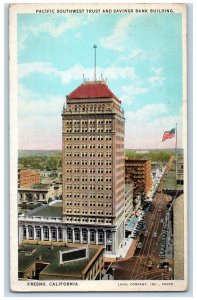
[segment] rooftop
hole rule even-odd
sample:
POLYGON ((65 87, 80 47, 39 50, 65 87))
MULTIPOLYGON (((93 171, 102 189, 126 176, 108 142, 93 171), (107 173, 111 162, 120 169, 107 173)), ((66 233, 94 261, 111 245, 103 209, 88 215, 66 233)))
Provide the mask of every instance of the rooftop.
MULTIPOLYGON (((18 261, 18 265, 19 272, 23 272, 29 268, 33 264, 37 262, 44 263, 49 263, 39 274, 68 275, 66 276, 80 277, 82 272, 90 261, 94 257, 98 250, 98 248, 89 248, 89 256, 86 258, 69 262, 68 260, 65 264, 60 264, 60 251, 68 251, 74 249, 79 249, 78 247, 56 246, 51 247, 50 245, 41 245, 37 244, 33 245, 27 244, 23 244, 19 246, 18 261)), ((73 255, 73 259, 75 259, 74 254, 73 255)))
POLYGON ((23 187, 19 188, 20 191, 24 190, 28 191, 37 190, 44 191, 48 191, 51 187, 53 185, 49 184, 34 184, 28 187, 27 185, 27 187, 23 187))
POLYGON ((150 159, 146 159, 136 158, 131 159, 127 157, 125 157, 125 162, 143 162, 152 161, 150 159))
POLYGON ((28 214, 28 216, 35 216, 52 217, 61 217, 62 215, 62 202, 58 202, 50 206, 44 206, 38 207, 40 208, 33 212, 30 211, 28 214))
POLYGON ((90 82, 85 82, 79 86, 72 92, 68 95, 67 94, 67 99, 76 99, 95 98, 113 98, 121 102, 112 92, 104 81, 88 81, 90 82))

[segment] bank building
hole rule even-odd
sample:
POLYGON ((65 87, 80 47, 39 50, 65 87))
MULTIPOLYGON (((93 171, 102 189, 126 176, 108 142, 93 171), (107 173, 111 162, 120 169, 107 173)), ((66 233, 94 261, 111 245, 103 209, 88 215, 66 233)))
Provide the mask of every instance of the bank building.
POLYGON ((125 171, 124 152, 124 114, 122 109, 120 100, 114 95, 107 85, 105 81, 89 81, 83 83, 67 96, 67 100, 62 115, 63 175, 63 223, 67 224, 66 239, 68 242, 74 240, 78 242, 87 243, 105 244, 106 251, 115 252, 124 237, 124 175, 125 171))

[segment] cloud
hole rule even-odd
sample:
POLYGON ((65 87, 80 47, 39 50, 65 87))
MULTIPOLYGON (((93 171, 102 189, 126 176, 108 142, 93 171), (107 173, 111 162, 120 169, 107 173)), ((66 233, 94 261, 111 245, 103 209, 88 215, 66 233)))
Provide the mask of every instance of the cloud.
POLYGON ((124 61, 128 61, 134 59, 141 59, 145 60, 143 59, 148 59, 148 57, 144 50, 140 49, 136 49, 132 50, 129 54, 128 52, 128 55, 122 55, 120 56, 120 60, 124 61))
POLYGON ((122 51, 124 50, 124 46, 123 43, 128 32, 130 26, 135 16, 129 15, 126 16, 121 18, 116 24, 112 31, 111 35, 105 36, 107 37, 102 38, 100 42, 103 47, 117 51, 121 52, 122 51))
POLYGON ((47 33, 53 37, 57 37, 61 35, 66 31, 70 29, 73 29, 80 26, 81 24, 82 18, 72 15, 67 15, 69 16, 66 16, 64 21, 59 23, 58 24, 57 19, 53 19, 52 21, 44 22, 40 24, 37 26, 32 26, 31 28, 31 32, 35 35, 37 35, 41 33, 47 33))
POLYGON ((32 74, 33 73, 40 73, 45 74, 47 75, 52 74, 56 76, 58 75, 57 69, 50 63, 40 62, 31 62, 33 63, 28 63, 18 64, 18 78, 19 80, 23 78, 32 74))
MULTIPOLYGON (((182 132, 182 119, 181 114, 174 115, 172 116, 168 114, 168 110, 167 106, 163 103, 156 104, 149 104, 135 111, 127 112, 125 114, 125 148, 136 149, 147 148, 167 148, 174 147, 175 140, 168 140, 164 143, 162 143, 162 136, 164 131, 174 128, 176 123, 180 124, 179 125, 179 131, 182 132)), ((178 147, 182 147, 182 142, 183 138, 180 134, 178 137, 178 147)))
POLYGON ((151 48, 151 51, 144 50, 146 49, 136 48, 138 49, 134 49, 130 52, 129 52, 125 55, 120 55, 119 57, 121 61, 130 61, 130 60, 139 62, 139 60, 145 60, 147 61, 154 60, 154 61, 160 58, 161 56, 161 54, 156 51, 152 49, 151 48))
POLYGON ((61 145, 61 110, 63 106, 64 97, 60 97, 56 95, 38 94, 25 88, 24 86, 20 84, 18 90, 18 131, 19 149, 60 149, 61 145))
POLYGON ((163 75, 164 68, 162 67, 158 67, 160 68, 154 68, 152 69, 153 73, 153 76, 149 77, 147 80, 152 86, 159 85, 161 86, 161 84, 162 86, 166 78, 163 75))
POLYGON ((163 103, 160 103, 156 104, 148 104, 139 109, 135 111, 131 111, 126 113, 125 115, 127 119, 134 121, 144 121, 148 120, 156 115, 157 116, 162 114, 167 113, 167 108, 165 104, 163 103))
POLYGON ((18 45, 20 49, 24 49, 26 45, 26 41, 27 39, 31 34, 35 36, 38 36, 39 34, 46 33, 54 38, 56 38, 60 36, 64 33, 69 30, 72 30, 76 28, 80 28, 80 27, 85 21, 85 17, 80 16, 82 17, 71 15, 66 15, 68 16, 64 16, 64 20, 60 21, 62 18, 60 20, 57 18, 52 18, 48 21, 43 22, 39 24, 29 24, 28 26, 27 21, 22 28, 22 32, 18 36, 18 45))
POLYGON ((123 102, 123 103, 128 105, 132 103, 136 95, 143 94, 144 94, 148 93, 149 89, 146 87, 140 87, 136 85, 135 86, 133 85, 128 85, 126 86, 122 86, 122 90, 123 94, 121 98, 121 99, 123 102))
MULTIPOLYGON (((65 71, 61 71, 52 65, 54 64, 42 62, 33 62, 31 63, 24 63, 18 65, 18 78, 19 80, 34 73, 41 73, 47 75, 58 77, 63 84, 69 83, 74 80, 78 80, 82 79, 83 73, 86 78, 93 79, 94 69, 92 68, 86 68, 81 65, 77 64, 73 66, 69 69, 65 71)), ((104 78, 111 80, 117 80, 121 78, 125 79, 130 78, 131 80, 138 79, 135 73, 135 69, 131 67, 121 67, 111 66, 113 67, 103 68, 97 67, 97 72, 99 78, 101 73, 104 78)))

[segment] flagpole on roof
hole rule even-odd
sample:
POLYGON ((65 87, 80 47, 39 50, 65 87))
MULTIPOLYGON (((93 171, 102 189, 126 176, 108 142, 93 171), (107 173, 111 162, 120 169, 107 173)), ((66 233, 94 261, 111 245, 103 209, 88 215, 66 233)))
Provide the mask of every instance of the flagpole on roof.
POLYGON ((96 81, 96 50, 97 46, 95 43, 93 47, 94 49, 94 81, 96 81))
POLYGON ((177 122, 176 125, 176 133, 175 146, 175 151, 177 155, 177 122))

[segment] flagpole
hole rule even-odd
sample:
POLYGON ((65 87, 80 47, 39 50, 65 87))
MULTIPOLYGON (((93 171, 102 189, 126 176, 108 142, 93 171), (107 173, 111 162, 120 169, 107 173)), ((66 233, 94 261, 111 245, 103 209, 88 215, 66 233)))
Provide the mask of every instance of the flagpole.
POLYGON ((176 182, 177 180, 177 122, 176 124, 176 134, 175 145, 175 149, 176 159, 175 157, 176 161, 176 182))
POLYGON ((176 133, 175 146, 175 150, 177 156, 177 122, 176 125, 176 133))

